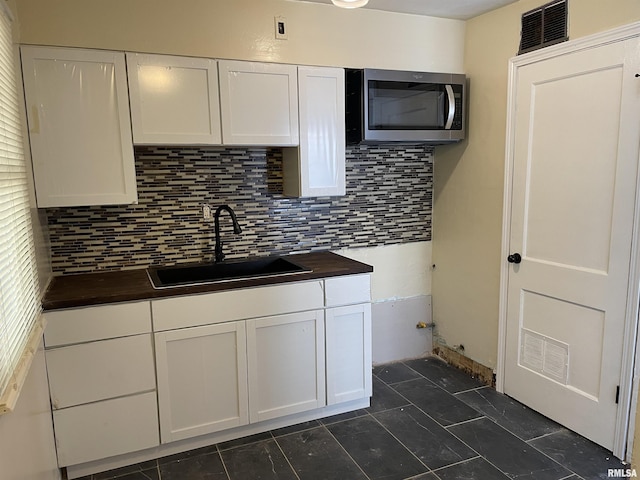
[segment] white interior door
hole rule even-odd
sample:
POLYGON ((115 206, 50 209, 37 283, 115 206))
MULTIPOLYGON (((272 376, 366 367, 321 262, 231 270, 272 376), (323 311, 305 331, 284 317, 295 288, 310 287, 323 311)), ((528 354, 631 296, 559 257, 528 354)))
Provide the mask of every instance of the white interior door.
POLYGON ((626 322, 637 176, 640 112, 640 81, 631 67, 639 42, 632 39, 585 49, 518 67, 513 101, 512 188, 509 247, 511 253, 521 255, 521 263, 509 264, 506 315, 506 352, 504 368, 504 392, 608 449, 613 449, 617 414, 616 391, 620 381, 624 330, 626 322))

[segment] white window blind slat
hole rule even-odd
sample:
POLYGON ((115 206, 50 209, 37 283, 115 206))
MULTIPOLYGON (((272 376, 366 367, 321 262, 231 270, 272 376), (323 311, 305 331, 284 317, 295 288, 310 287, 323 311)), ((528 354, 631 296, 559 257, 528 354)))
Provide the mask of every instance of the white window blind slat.
POLYGON ((23 141, 19 110, 19 103, 14 53, 12 41, 11 22, 4 13, 0 12, 0 413, 10 410, 20 384, 25 375, 29 359, 33 355, 34 334, 40 327, 37 323, 40 312, 39 291, 27 183, 27 173, 23 151, 23 141))

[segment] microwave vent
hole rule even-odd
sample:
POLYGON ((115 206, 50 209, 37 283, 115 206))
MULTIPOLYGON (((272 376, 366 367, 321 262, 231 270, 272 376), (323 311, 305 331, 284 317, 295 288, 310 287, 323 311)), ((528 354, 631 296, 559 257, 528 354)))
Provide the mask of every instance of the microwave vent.
POLYGON ((536 9, 526 12, 522 16, 521 31, 521 40, 518 54, 522 54, 568 40, 567 29, 567 0, 555 0, 536 9))

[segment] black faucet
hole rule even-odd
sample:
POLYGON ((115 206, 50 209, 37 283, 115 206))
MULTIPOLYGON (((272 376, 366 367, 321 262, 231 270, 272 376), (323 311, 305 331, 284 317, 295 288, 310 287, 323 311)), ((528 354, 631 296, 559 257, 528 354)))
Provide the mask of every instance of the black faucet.
POLYGON ((216 263, 224 261, 225 256, 222 249, 222 244, 220 236, 220 228, 219 219, 220 215, 223 210, 227 211, 230 215, 233 223, 234 233, 239 235, 242 231, 235 214, 233 210, 227 205, 220 205, 216 210, 214 215, 215 237, 215 261, 216 263))

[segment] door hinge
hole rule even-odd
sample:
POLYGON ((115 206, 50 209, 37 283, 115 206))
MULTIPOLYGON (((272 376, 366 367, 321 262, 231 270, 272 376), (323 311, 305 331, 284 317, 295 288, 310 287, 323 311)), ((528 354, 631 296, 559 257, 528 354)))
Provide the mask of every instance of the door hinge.
POLYGON ((620 387, 619 384, 616 388, 615 403, 618 404, 619 402, 620 387))

